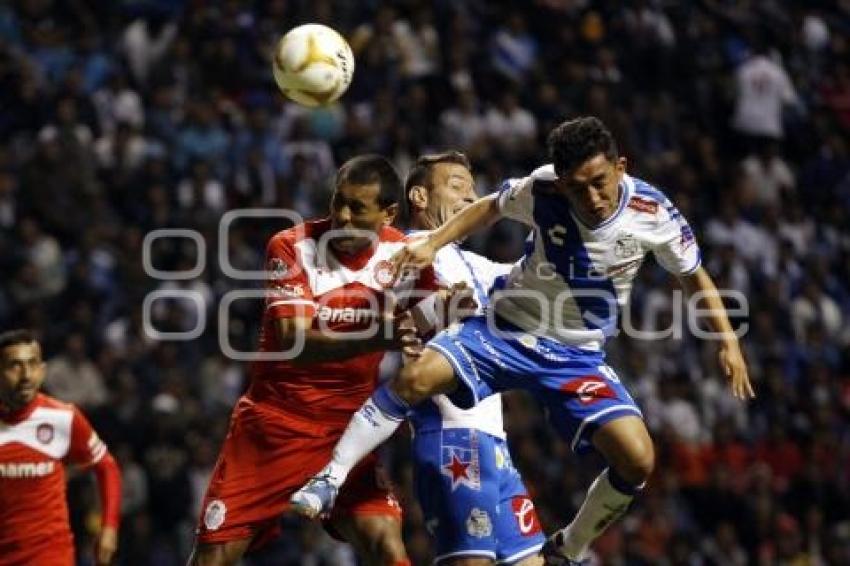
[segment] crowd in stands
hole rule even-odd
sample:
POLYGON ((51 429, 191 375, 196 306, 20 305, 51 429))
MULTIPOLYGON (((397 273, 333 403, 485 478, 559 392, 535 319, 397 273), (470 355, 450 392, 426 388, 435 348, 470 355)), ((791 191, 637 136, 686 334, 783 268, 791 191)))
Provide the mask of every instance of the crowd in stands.
MULTIPOLYGON (((335 167, 359 152, 384 153, 403 172, 421 154, 456 147, 471 156, 480 195, 546 161, 545 134, 569 116, 596 114, 613 130, 630 172, 659 186, 677 203, 701 242, 704 262, 734 307, 757 397, 746 405, 733 400, 718 373, 713 344, 692 336, 672 279, 655 264, 645 266, 627 316, 630 328, 660 333, 650 340, 625 330, 609 345, 609 359, 643 408, 659 454, 657 472, 631 514, 605 534, 594 550, 605 565, 850 565, 850 4, 843 1, 670 0, 493 2, 486 0, 220 0, 12 0, 0 4, 0 325, 35 329, 47 349, 47 391, 83 407, 120 462, 125 477, 120 564, 181 565, 188 555, 201 500, 232 406, 246 385, 246 365, 224 351, 249 351, 256 343, 260 302, 235 300, 221 320, 218 304, 228 291, 261 288, 263 281, 234 278, 234 270, 260 270, 266 238, 289 222, 273 215, 237 218, 220 234, 224 213, 245 208, 296 210, 307 219, 324 213, 335 167), (281 32, 306 21, 328 24, 347 36, 356 56, 355 80, 341 101, 323 109, 308 110, 285 100, 273 85, 269 54, 281 32)), ((510 445, 547 529, 565 524, 575 511, 600 462, 574 458, 524 395, 510 395, 505 403, 510 445)), ((285 517, 283 538, 251 563, 316 566, 353 564, 352 554, 311 523, 285 517)), ((415 564, 427 564, 432 548, 414 497, 405 435, 398 436, 384 452, 405 506, 405 540, 415 564)), ((89 538, 98 521, 95 489, 76 476, 70 494, 81 564, 91 563, 89 538)), ((496 260, 514 261, 522 252, 523 228, 505 221, 469 243, 496 260)))

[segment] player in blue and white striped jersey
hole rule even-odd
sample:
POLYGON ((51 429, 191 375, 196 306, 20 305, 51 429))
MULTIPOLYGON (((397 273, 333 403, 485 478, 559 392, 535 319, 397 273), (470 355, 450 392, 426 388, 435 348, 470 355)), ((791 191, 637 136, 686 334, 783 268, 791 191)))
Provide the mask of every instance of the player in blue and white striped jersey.
MULTIPOLYGON (((429 530, 436 542, 436 565, 475 566, 497 563, 521 566, 537 566, 543 563, 539 553, 544 541, 540 523, 522 480, 512 462, 503 425, 501 395, 494 394, 467 410, 458 408, 443 394, 414 406, 410 420, 413 430, 412 446, 416 491, 429 530)), ((410 171, 405 186, 412 234, 436 229, 466 206, 477 200, 468 158, 460 152, 447 152, 420 157, 410 171)), ((480 314, 489 301, 488 293, 497 277, 506 275, 512 268, 511 264, 497 263, 452 243, 437 252, 433 266, 438 279, 449 288, 462 282, 472 291, 480 314)))
POLYGON ((331 506, 335 487, 341 484, 351 467, 393 432, 412 406, 434 394, 446 393, 457 406, 468 407, 494 392, 520 387, 529 390, 547 409, 549 422, 577 452, 596 449, 609 464, 590 487, 584 503, 569 526, 554 535, 546 551, 551 560, 573 565, 584 559, 591 542, 613 521, 623 514, 656 465, 653 446, 640 412, 614 371, 604 361, 603 344, 616 328, 617 311, 624 303, 641 261, 651 252, 664 268, 676 275, 688 295, 699 294, 704 304, 702 312, 719 342, 718 359, 736 397, 744 399, 753 395, 741 350, 713 281, 701 265, 698 247, 688 223, 659 190, 625 173, 626 159, 618 155, 612 135, 598 119, 586 116, 556 126, 548 138, 552 165, 540 168, 526 178, 505 182, 499 193, 468 206, 425 239, 409 243, 396 259, 399 266, 423 267, 433 262, 436 251, 501 217, 514 218, 534 228, 533 242, 520 265, 514 268, 500 294, 493 294, 487 316, 472 317, 433 338, 420 358, 404 367, 398 378, 381 386, 350 422, 325 470, 292 497, 295 506, 315 514, 331 506))

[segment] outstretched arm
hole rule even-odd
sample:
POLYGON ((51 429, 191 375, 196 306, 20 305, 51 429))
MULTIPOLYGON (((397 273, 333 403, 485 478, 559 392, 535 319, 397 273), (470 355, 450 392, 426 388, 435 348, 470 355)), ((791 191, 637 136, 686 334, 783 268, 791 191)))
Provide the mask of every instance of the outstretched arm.
POLYGON ((424 237, 413 240, 393 256, 392 260, 396 274, 401 274, 404 267, 409 267, 421 269, 433 263, 435 257, 438 250, 451 242, 464 239, 478 229, 488 226, 499 219, 502 215, 497 194, 493 194, 478 200, 467 206, 444 224, 424 237))
POLYGON ((703 267, 699 267, 692 274, 680 276, 680 281, 689 298, 698 292, 708 315, 708 322, 714 332, 720 336, 720 343, 718 353, 718 360, 721 368, 730 383, 733 395, 739 399, 754 398, 755 394, 749 378, 745 362, 738 339, 733 330, 729 321, 726 310, 715 285, 711 277, 703 267))

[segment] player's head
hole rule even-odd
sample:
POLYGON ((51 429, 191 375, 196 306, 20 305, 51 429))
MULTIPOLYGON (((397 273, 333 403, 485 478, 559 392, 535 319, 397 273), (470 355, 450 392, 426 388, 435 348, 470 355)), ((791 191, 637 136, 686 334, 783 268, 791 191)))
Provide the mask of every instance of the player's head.
POLYGON ((422 229, 436 229, 463 208, 476 200, 470 162, 464 153, 456 151, 448 151, 443 153, 420 156, 408 174, 405 186, 405 193, 412 227, 422 229))
POLYGON ((35 398, 44 379, 46 370, 41 351, 40 345, 31 332, 27 330, 10 330, 0 334, 0 405, 9 410, 15 410, 25 406, 35 398))
POLYGON ((616 143, 611 133, 599 119, 594 117, 581 117, 564 122, 552 130, 548 138, 548 147, 557 177, 555 185, 558 191, 567 198, 580 219, 591 225, 599 224, 615 213, 619 203, 619 184, 625 171, 626 160, 618 155, 616 143))
POLYGON ((372 153, 351 158, 341 166, 336 176, 330 211, 333 229, 343 232, 343 235, 331 239, 330 244, 337 252, 354 253, 368 246, 373 240, 369 234, 376 234, 383 226, 392 224, 397 214, 402 188, 401 179, 392 164, 384 157, 372 153))

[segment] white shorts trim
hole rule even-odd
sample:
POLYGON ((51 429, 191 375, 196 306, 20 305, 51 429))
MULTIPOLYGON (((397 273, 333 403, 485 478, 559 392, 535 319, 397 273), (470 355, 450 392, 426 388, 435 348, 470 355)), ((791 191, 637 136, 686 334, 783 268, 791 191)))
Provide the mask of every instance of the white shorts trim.
POLYGON ((607 414, 618 411, 624 411, 631 412, 642 418, 644 418, 640 410, 636 407, 632 405, 626 405, 617 405, 606 408, 584 419, 574 435, 571 444, 571 449, 575 450, 581 438, 586 426, 601 417, 607 414))
POLYGON ((540 543, 526 549, 520 551, 510 556, 497 561, 497 564, 505 564, 509 565, 519 561, 527 557, 537 553, 543 548, 543 543, 540 543))
POLYGON ((476 550, 467 550, 454 552, 441 555, 435 558, 433 563, 436 566, 442 561, 451 558, 463 556, 473 556, 484 557, 496 560, 496 556, 495 552, 487 550, 476 550))

